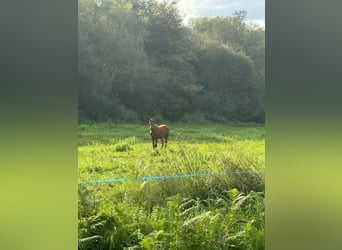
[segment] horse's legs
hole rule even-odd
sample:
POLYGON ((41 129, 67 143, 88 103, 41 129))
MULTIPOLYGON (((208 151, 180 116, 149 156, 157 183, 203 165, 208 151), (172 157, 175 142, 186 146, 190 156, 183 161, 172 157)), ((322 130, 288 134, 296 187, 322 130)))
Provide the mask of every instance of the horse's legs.
POLYGON ((155 139, 152 137, 152 144, 153 148, 156 148, 157 147, 157 143, 155 139))
POLYGON ((167 141, 168 137, 166 135, 165 140, 165 149, 167 145, 167 141))

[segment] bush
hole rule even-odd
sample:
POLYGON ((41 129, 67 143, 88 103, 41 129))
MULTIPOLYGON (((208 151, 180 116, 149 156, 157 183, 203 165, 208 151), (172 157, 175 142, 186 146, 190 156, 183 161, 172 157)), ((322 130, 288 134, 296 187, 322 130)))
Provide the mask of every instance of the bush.
POLYGON ((252 192, 245 194, 240 192, 236 189, 225 191, 225 194, 204 199, 199 199, 177 195, 169 197, 165 200, 166 205, 157 205, 150 210, 145 210, 125 199, 121 202, 113 203, 108 200, 98 201, 98 216, 92 215, 80 219, 80 225, 79 235, 82 249, 202 249, 227 249, 231 248, 238 249, 264 249, 264 199, 262 193, 252 192), (110 202, 109 206, 100 205, 105 202, 110 202))
POLYGON ((121 140, 117 143, 115 144, 114 149, 115 151, 120 152, 129 151, 133 149, 133 147, 134 143, 135 145, 136 139, 135 137, 129 137, 129 138, 121 140))
POLYGON ((207 123, 209 123, 205 116, 202 112, 198 111, 195 112, 190 114, 186 113, 186 115, 185 113, 182 119, 183 122, 190 123, 209 124, 207 123))

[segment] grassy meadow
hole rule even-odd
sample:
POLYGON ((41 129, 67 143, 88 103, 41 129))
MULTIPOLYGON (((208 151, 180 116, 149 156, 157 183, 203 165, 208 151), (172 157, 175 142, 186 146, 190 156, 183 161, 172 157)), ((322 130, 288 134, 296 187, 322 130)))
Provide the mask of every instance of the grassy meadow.
POLYGON ((179 123, 170 124, 170 134, 167 148, 162 150, 160 141, 157 149, 153 149, 147 124, 125 124, 100 123, 96 124, 79 124, 78 160, 79 178, 79 249, 264 249, 264 205, 265 133, 264 126, 252 124, 208 124, 204 125, 179 123), (93 180, 113 180, 113 182, 90 182, 93 180), (197 176, 184 177, 197 174, 204 174, 197 176), (176 174, 182 177, 173 178, 176 174))

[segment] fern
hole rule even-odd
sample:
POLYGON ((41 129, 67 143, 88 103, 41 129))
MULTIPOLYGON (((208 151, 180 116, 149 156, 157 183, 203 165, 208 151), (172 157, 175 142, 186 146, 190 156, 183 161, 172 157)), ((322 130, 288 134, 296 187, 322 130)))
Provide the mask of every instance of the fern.
POLYGON ((97 241, 102 238, 102 237, 98 235, 95 235, 93 236, 79 239, 78 242, 78 247, 80 250, 87 249, 91 244, 99 242, 97 241))

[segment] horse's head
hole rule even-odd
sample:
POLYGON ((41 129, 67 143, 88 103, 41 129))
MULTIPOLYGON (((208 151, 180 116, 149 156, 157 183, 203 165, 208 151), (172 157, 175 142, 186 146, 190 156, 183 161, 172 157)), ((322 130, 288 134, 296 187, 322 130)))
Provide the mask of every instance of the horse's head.
POLYGON ((149 125, 151 126, 155 124, 155 120, 151 118, 149 121, 149 125))

